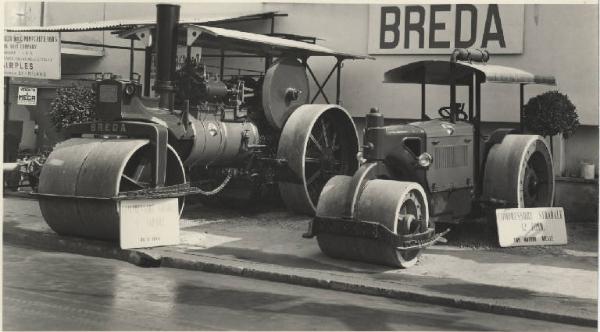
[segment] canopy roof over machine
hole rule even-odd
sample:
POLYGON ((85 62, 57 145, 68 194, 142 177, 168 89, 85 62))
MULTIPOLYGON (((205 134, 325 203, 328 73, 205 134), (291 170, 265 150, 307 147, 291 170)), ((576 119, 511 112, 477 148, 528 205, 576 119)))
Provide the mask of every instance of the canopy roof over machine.
MULTIPOLYGON (((273 57, 293 56, 303 60, 310 75, 317 85, 317 92, 313 97, 311 103, 315 101, 321 94, 329 104, 324 88, 334 72, 337 72, 336 102, 340 103, 340 88, 341 62, 348 59, 375 59, 370 56, 335 51, 323 46, 304 41, 309 40, 314 41, 318 38, 293 34, 274 33, 274 17, 287 16, 287 14, 274 11, 232 14, 228 16, 218 16, 195 18, 181 18, 178 23, 180 44, 190 47, 194 46, 221 50, 221 77, 224 65, 224 58, 239 56, 235 54, 225 54, 225 51, 248 54, 248 56, 265 58, 265 71, 270 65, 273 57), (251 33, 218 27, 224 24, 255 20, 271 20, 271 32, 266 34, 251 33), (336 63, 321 83, 305 60, 312 56, 331 56, 336 58, 336 63)), ((47 26, 9 27, 4 30, 14 32, 72 32, 109 30, 118 37, 131 40, 130 53, 130 77, 133 77, 133 52, 145 50, 146 54, 145 60, 144 95, 149 95, 150 55, 153 51, 153 37, 156 26, 156 19, 130 19, 47 26), (144 43, 145 49, 134 48, 133 40, 138 40, 144 43)), ((62 40, 63 44, 76 44, 80 45, 123 49, 127 47, 101 44, 86 43, 62 40)))
MULTIPOLYGON (((134 19, 112 20, 93 22, 87 22, 46 26, 30 26, 8 27, 4 30, 11 32, 68 32, 91 31, 109 30, 118 31, 138 28, 144 26, 156 27, 156 18, 149 19, 134 19)), ((246 21, 270 19, 281 16, 287 16, 287 14, 274 11, 268 11, 264 12, 241 13, 219 16, 195 17, 184 17, 179 20, 180 24, 202 24, 207 25, 232 23, 246 21)))
POLYGON ((539 84, 556 85, 556 80, 554 76, 544 75, 536 75, 526 71, 512 67, 482 63, 439 61, 426 60, 424 61, 413 62, 388 71, 384 74, 384 83, 405 83, 447 85, 455 84, 456 85, 467 86, 472 85, 473 75, 476 75, 478 82, 501 83, 530 84, 539 84), (453 69, 454 71, 452 77, 450 74, 453 69), (451 81, 453 75, 453 83, 451 81))
MULTIPOLYGON (((279 57, 285 55, 292 55, 300 57, 321 56, 333 56, 341 60, 348 59, 372 59, 372 57, 365 55, 358 55, 335 51, 325 47, 307 42, 255 33, 246 32, 218 27, 182 23, 180 26, 180 32, 179 39, 185 41, 186 46, 191 46, 211 48, 227 51, 234 51, 262 56, 268 56, 279 57)), ((120 38, 143 40, 151 35, 152 26, 146 26, 118 32, 120 38)))

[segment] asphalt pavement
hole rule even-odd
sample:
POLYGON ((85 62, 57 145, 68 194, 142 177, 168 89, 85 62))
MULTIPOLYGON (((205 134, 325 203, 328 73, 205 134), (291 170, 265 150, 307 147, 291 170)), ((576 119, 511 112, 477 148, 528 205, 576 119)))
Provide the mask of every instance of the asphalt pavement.
POLYGON ((462 331, 509 330, 591 331, 593 329, 536 320, 504 316, 373 296, 347 293, 218 274, 167 268, 142 268, 116 260, 9 245, 4 245, 3 330, 413 330, 458 330, 462 331))
POLYGON ((10 243, 24 243, 41 248, 124 260, 137 264, 211 272, 313 287, 330 290, 344 291, 446 306, 456 309, 464 309, 588 326, 597 326, 597 273, 598 267, 597 224, 568 223, 569 244, 565 246, 553 246, 524 248, 462 247, 456 244, 438 245, 426 250, 419 263, 410 269, 398 270, 362 263, 332 259, 321 253, 314 239, 302 239, 301 234, 307 230, 309 218, 278 210, 246 212, 227 208, 188 205, 180 224, 181 232, 181 245, 135 250, 121 250, 117 244, 56 235, 44 222, 35 199, 4 198, 4 241, 10 243))

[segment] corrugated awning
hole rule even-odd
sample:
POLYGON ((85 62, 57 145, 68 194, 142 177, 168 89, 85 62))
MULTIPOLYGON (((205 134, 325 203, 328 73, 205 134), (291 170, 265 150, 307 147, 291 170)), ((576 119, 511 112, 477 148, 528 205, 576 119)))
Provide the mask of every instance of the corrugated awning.
POLYGON ((283 55, 290 54, 297 56, 333 56, 345 59, 364 59, 373 57, 365 55, 358 55, 335 51, 322 46, 305 42, 276 37, 253 33, 221 28, 196 25, 187 25, 188 28, 199 31, 200 35, 195 41, 193 45, 196 46, 263 55, 274 56, 278 57, 283 55))
MULTIPOLYGON (((37 26, 7 27, 4 31, 17 32, 74 32, 83 31, 106 30, 115 30, 115 31, 132 29, 143 26, 154 26, 156 23, 156 18, 150 19, 139 19, 115 20, 96 22, 89 22, 48 26, 37 26)), ((221 16, 205 17, 195 18, 180 18, 180 24, 216 24, 237 22, 242 21, 266 19, 276 16, 286 16, 288 15, 274 11, 267 12, 243 13, 221 16)))
MULTIPOLYGON (((556 85, 555 77, 549 76, 536 75, 520 69, 504 66, 480 63, 456 62, 454 73, 454 83, 457 85, 470 85, 474 73, 481 82, 500 83, 515 83, 556 85)), ((446 85, 450 84, 451 61, 435 61, 429 60, 415 62, 387 71, 384 75, 384 83, 408 83, 446 85)))

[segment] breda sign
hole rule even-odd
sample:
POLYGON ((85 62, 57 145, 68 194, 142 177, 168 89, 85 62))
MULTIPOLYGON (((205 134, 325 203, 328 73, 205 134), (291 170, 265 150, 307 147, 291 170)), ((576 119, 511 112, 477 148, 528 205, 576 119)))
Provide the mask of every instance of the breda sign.
POLYGON ((493 54, 520 54, 523 50, 524 5, 506 5, 484 4, 479 5, 461 4, 440 4, 438 5, 371 5, 369 11, 369 39, 368 50, 369 54, 450 54, 454 48, 484 48, 493 54))

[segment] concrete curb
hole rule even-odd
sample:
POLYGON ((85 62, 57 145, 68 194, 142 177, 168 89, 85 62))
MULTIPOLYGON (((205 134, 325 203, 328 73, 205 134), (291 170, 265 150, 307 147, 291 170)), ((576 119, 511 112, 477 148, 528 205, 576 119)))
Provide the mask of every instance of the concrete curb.
POLYGON ((187 254, 166 251, 148 250, 123 250, 112 244, 106 242, 69 237, 11 227, 4 227, 4 241, 11 243, 35 247, 49 250, 66 252, 84 255, 122 260, 143 267, 166 267, 216 273, 325 289, 392 298, 452 307, 483 312, 528 318, 582 326, 597 327, 598 320, 579 316, 531 309, 484 302, 458 296, 450 296, 422 291, 393 289, 380 282, 374 282, 366 283, 344 277, 337 278, 333 277, 326 278, 319 276, 312 275, 301 269, 285 268, 280 268, 276 271, 267 264, 228 260, 206 256, 191 256, 187 254))
POLYGON ((37 199, 33 194, 32 196, 31 192, 11 191, 5 190, 7 191, 3 191, 3 197, 26 198, 24 199, 37 199))

